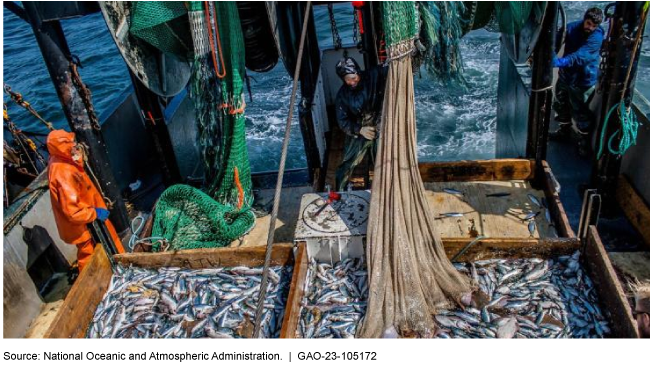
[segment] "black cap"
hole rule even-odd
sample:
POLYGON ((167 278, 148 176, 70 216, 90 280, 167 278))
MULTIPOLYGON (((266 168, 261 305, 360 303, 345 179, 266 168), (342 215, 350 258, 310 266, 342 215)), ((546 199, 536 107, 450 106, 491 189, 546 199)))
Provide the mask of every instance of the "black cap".
POLYGON ((339 60, 339 61, 336 65, 336 72, 338 76, 342 79, 349 74, 358 74, 361 72, 360 68, 358 64, 354 59, 349 57, 346 57, 339 60))

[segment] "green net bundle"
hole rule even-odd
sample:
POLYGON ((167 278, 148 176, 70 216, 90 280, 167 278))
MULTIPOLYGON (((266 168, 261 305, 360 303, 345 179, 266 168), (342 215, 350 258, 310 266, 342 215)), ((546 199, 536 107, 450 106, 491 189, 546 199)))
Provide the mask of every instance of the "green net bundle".
MULTIPOLYGON (((228 206, 219 203, 200 190, 186 185, 174 185, 164 191, 156 205, 155 217, 151 236, 164 238, 169 244, 169 249, 179 250, 184 249, 224 247, 250 230, 254 223, 254 215, 249 211, 237 211, 228 206)), ((159 242, 153 245, 154 252, 166 249, 159 242)))
POLYGON ((131 15, 129 31, 133 36, 144 41, 163 52, 176 54, 180 56, 187 57, 192 51, 192 40, 188 31, 188 24, 187 9, 184 2, 176 1, 135 1, 131 3, 131 15))
POLYGON ((188 2, 188 15, 194 50, 193 73, 190 83, 190 97, 195 106, 198 140, 204 165, 205 177, 204 191, 185 185, 176 185, 169 188, 162 194, 156 205, 152 236, 164 238, 170 245, 154 244, 154 250, 170 249, 175 250, 222 247, 246 234, 254 225, 255 217, 250 208, 253 202, 252 185, 245 135, 244 101, 243 90, 245 67, 244 43, 236 2, 213 2, 206 15, 205 2, 188 2), (214 28, 211 40, 208 30, 210 26, 214 28))

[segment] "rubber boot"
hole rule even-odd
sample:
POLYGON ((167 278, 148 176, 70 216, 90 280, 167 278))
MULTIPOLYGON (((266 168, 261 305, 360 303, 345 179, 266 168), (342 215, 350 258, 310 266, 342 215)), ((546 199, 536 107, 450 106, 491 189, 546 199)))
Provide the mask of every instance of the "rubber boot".
POLYGON ((549 140, 554 141, 567 141, 570 139, 571 131, 571 124, 566 124, 562 123, 556 131, 554 131, 550 132, 548 136, 549 140))

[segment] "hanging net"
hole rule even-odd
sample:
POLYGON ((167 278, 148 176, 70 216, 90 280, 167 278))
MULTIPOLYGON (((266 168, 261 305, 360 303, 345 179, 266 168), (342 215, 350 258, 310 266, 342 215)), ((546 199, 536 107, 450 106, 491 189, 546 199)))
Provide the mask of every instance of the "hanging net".
POLYGON ((466 84, 463 74, 463 65, 460 48, 460 40, 464 33, 463 26, 466 21, 463 17, 465 10, 463 3, 458 1, 436 1, 432 2, 418 2, 418 8, 422 22, 420 34, 420 41, 422 45, 414 57, 416 61, 414 66, 417 70, 422 63, 428 74, 444 84, 454 83, 460 85, 466 84))
POLYGON ((129 31, 133 36, 144 41, 163 52, 172 53, 185 57, 191 53, 192 49, 192 40, 189 32, 187 10, 184 2, 176 1, 133 1, 131 4, 131 15, 129 31))
POLYGON ((471 292, 468 280, 456 271, 446 256, 439 234, 435 230, 434 217, 426 199, 417 161, 414 93, 411 57, 408 49, 412 49, 417 27, 405 24, 396 25, 392 22, 418 21, 414 19, 415 7, 413 2, 382 2, 382 17, 387 39, 390 62, 385 96, 383 106, 380 139, 374 173, 367 241, 367 255, 370 286, 367 313, 359 333, 360 337, 380 337, 385 330, 394 326, 401 333, 414 332, 423 337, 433 336, 435 327, 432 316, 439 309, 448 307, 459 301, 462 295, 471 292))
MULTIPOLYGON (((205 171, 204 192, 192 187, 181 185, 172 186, 163 193, 156 206, 153 235, 165 238, 169 243, 169 248, 177 250, 196 248, 223 247, 245 234, 253 227, 255 218, 250 208, 253 202, 252 185, 245 135, 243 84, 245 69, 244 42, 236 2, 189 2, 188 6, 191 31, 194 49, 193 74, 190 83, 190 97, 195 106, 198 140, 205 171)), ((164 249, 159 245, 155 245, 154 250, 164 249)))

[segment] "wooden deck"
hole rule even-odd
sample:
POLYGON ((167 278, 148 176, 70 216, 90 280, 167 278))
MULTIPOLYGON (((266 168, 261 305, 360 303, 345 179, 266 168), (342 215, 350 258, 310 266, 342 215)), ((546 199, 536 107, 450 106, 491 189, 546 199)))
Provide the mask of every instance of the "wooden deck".
POLYGON ((557 230, 545 219, 545 212, 531 201, 527 194, 535 196, 539 201, 545 196, 544 191, 533 189, 529 182, 521 180, 511 181, 441 182, 425 183, 426 195, 436 220, 436 228, 443 238, 450 237, 474 237, 478 234, 486 237, 499 238, 527 237, 534 238, 558 238, 557 230), (530 212, 534 213, 541 212, 534 219, 537 227, 531 236, 528 229, 528 222, 522 219, 530 212), (463 197, 444 192, 445 188, 455 189, 464 193, 463 197), (441 217, 441 213, 464 213, 463 217, 441 217), (511 195, 503 197, 490 197, 486 195, 495 193, 507 193, 511 195))

